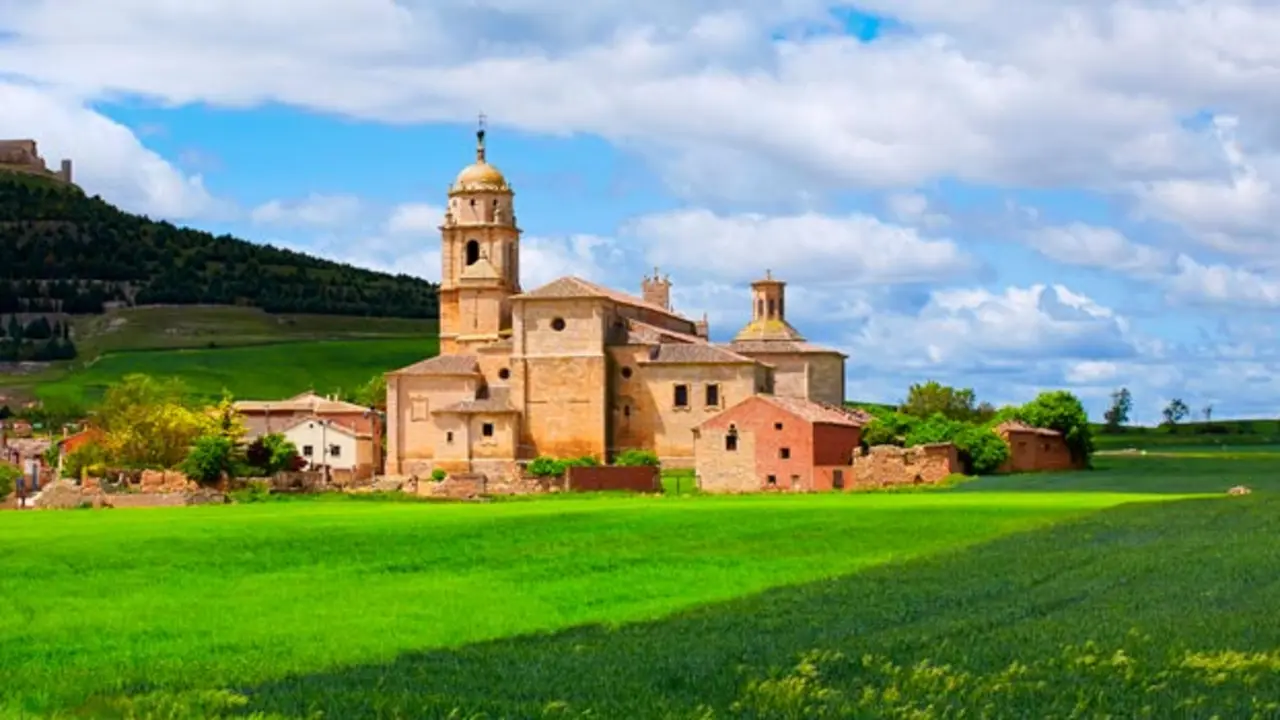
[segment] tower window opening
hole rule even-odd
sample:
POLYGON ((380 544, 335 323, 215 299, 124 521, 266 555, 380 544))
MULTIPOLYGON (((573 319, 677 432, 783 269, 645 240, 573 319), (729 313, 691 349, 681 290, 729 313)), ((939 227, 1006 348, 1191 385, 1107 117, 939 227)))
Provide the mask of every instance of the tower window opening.
POLYGON ((770 299, 767 304, 769 317, 774 317, 775 309, 775 305, 774 300, 770 299))
POLYGON ((468 266, 475 264, 479 260, 480 254, 480 243, 476 240, 472 239, 467 242, 465 252, 465 261, 468 266))

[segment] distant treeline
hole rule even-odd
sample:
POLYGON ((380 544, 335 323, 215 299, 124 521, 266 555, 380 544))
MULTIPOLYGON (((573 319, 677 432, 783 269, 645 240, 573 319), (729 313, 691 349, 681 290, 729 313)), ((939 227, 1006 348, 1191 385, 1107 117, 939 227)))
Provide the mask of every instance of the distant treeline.
POLYGON ((374 272, 232 237, 184 228, 123 212, 97 197, 88 197, 74 187, 0 173, 0 313, 100 314, 108 302, 136 305, 167 304, 209 304, 254 306, 269 312, 419 318, 438 317, 437 285, 418 278, 374 272))
POLYGON ((38 317, 24 324, 18 320, 16 316, 11 315, 6 323, 0 323, 0 362, 69 360, 76 358, 77 350, 70 334, 70 326, 57 322, 50 323, 46 317, 38 317))

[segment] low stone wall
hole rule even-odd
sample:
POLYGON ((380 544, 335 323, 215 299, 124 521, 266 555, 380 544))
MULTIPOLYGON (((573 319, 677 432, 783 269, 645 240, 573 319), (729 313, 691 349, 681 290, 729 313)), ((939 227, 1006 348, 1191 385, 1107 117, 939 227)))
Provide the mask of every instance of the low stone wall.
POLYGON ((138 478, 137 482, 139 492, 160 494, 167 493, 182 493, 198 489, 198 484, 188 479, 184 473, 171 470, 167 471, 143 470, 138 478))
POLYGON ((660 471, 657 467, 643 466, 606 466, 578 467, 569 467, 566 474, 566 489, 571 492, 616 491, 626 491, 648 493, 661 492, 660 471))
POLYGON ((855 454, 851 471, 853 481, 847 489, 920 484, 935 484, 961 470, 957 448, 949 443, 939 443, 907 448, 892 446, 874 446, 862 455, 855 454))
POLYGON ((441 481, 434 481, 428 478, 417 480, 414 490, 418 496, 458 499, 471 499, 487 495, 520 495, 559 492, 563 489, 563 481, 558 479, 548 479, 520 476, 491 479, 479 474, 454 474, 441 481))
POLYGON ((96 481, 78 485, 74 481, 63 479, 52 483, 42 491, 35 504, 37 509, 73 509, 88 506, 100 508, 172 507, 205 504, 221 504, 227 502, 226 495, 216 490, 198 488, 181 492, 142 492, 106 493, 96 481))

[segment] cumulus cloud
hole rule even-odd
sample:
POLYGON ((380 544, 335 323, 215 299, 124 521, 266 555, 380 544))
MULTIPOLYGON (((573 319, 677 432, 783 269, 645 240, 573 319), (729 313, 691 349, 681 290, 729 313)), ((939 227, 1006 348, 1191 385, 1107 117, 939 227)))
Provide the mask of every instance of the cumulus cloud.
POLYGON ((845 285, 900 283, 948 279, 973 269, 975 262, 950 240, 925 238, 915 229, 886 223, 873 216, 860 214, 833 216, 814 213, 776 217, 754 214, 718 215, 706 210, 684 210, 638 217, 622 233, 643 243, 651 263, 732 282, 760 278, 767 268, 780 278, 801 283, 833 283, 845 285))
POLYGON ((253 209, 250 215, 253 222, 259 224, 289 226, 333 227, 345 225, 353 221, 361 211, 362 205, 358 197, 347 195, 330 195, 312 194, 302 200, 296 201, 271 200, 253 209))
POLYGON ((205 187, 201 176, 184 174, 155 152, 147 149, 129 129, 82 105, 76 97, 58 92, 0 80, 0 138, 34 138, 47 164, 56 169, 62 158, 73 159, 73 180, 90 193, 103 195, 125 209, 154 216, 178 219, 224 214, 231 211, 231 207, 214 198, 205 187))
POLYGON ((1058 263, 1083 267, 1102 268, 1140 277, 1157 278, 1172 269, 1173 255, 1165 250, 1132 241, 1115 228, 1093 226, 1078 222, 1063 226, 1041 226, 1027 233, 1027 240, 1032 247, 1058 263))

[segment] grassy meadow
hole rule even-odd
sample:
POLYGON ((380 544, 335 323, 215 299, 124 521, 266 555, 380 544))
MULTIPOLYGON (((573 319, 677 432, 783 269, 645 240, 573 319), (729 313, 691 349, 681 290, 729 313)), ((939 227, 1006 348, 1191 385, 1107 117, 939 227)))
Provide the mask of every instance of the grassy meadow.
POLYGON ((436 353, 439 342, 434 338, 415 339, 301 342, 217 349, 143 351, 107 354, 89 366, 58 379, 44 382, 35 388, 42 401, 88 404, 101 397, 107 387, 131 373, 144 373, 158 378, 179 377, 197 395, 217 398, 225 388, 238 398, 263 399, 286 397, 310 389, 320 392, 355 389, 378 373, 405 366, 436 353))
POLYGON ((110 384, 134 372, 182 378, 196 393, 215 398, 225 387, 241 398, 277 398, 312 389, 323 392, 357 387, 378 373, 406 365, 438 352, 437 322, 425 320, 305 315, 272 315, 255 308, 198 306, 131 308, 78 319, 73 329, 81 357, 69 363, 56 363, 41 372, 0 376, 0 391, 20 397, 32 396, 46 402, 74 407, 90 406, 110 384))
POLYGON ((203 508, 3 514, 0 518, 0 666, 11 670, 0 690, 0 715, 47 717, 223 717, 684 718, 957 717, 1271 717, 1280 698, 1279 557, 1270 540, 1280 528, 1280 454, 1102 455, 1095 471, 983 479, 938 492, 746 497, 579 497, 516 503, 468 504, 363 501, 339 497, 203 508), (1243 482, 1254 494, 1227 498, 1224 489, 1243 482))

